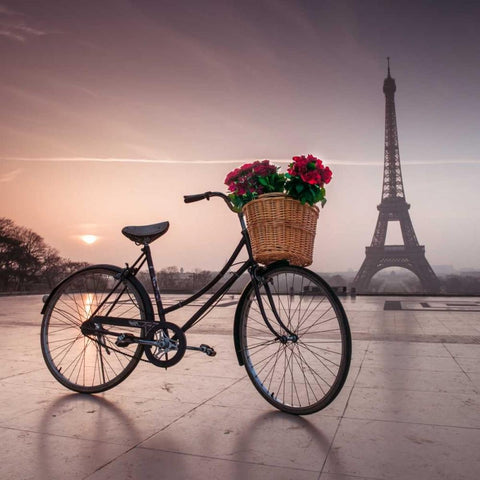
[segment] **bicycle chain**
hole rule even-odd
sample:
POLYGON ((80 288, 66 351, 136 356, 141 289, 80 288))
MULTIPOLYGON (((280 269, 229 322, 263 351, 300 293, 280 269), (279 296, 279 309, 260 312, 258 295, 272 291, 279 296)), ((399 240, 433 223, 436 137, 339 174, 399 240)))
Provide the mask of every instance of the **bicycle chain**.
MULTIPOLYGON (((91 337, 88 335, 84 335, 94 342, 99 344, 101 346, 108 350, 115 352, 120 353, 120 354, 130 358, 135 358, 135 356, 128 353, 123 350, 118 350, 120 349, 111 346, 105 345, 107 344, 103 343, 98 340, 91 337)), ((143 362, 150 363, 152 362, 141 357, 138 359, 143 362)))
MULTIPOLYGON (((179 344, 179 348, 170 359, 164 360, 159 358, 151 352, 152 345, 142 345, 147 359, 140 357, 139 360, 147 363, 166 368, 174 365, 182 359, 186 350, 186 339, 183 331, 177 325, 167 322, 164 326, 156 325, 152 328, 150 328, 146 338, 154 338, 155 331, 165 328, 165 327, 174 332, 178 338, 179 344)), ((88 335, 84 335, 104 348, 108 351, 113 351, 130 358, 135 358, 135 356, 112 346, 109 346, 95 338, 88 335)))

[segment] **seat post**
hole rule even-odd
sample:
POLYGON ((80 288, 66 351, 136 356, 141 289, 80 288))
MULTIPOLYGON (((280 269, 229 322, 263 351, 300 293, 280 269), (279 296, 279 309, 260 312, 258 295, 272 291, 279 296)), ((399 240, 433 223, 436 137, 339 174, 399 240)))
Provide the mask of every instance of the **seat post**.
POLYGON ((158 315, 161 322, 165 322, 166 320, 165 315, 163 310, 163 306, 159 289, 152 257, 150 248, 148 242, 145 242, 142 250, 144 253, 147 260, 147 264, 156 302, 157 306, 158 315))

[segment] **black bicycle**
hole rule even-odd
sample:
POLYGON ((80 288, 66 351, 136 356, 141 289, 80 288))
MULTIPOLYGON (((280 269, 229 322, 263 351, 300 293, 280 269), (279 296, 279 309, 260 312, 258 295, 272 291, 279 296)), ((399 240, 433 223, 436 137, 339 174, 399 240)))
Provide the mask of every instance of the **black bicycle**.
MULTIPOLYGON (((177 364, 188 350, 196 350, 213 357, 216 353, 209 345, 191 346, 187 344, 185 333, 211 310, 241 276, 248 272, 250 279, 239 299, 234 320, 234 343, 239 364, 244 365, 251 380, 261 395, 276 408, 292 414, 311 414, 324 408, 338 395, 347 377, 351 356, 351 336, 347 318, 341 303, 333 291, 323 279, 308 269, 290 265, 285 261, 263 266, 254 261, 244 217, 239 213, 242 238, 224 267, 206 286, 186 299, 165 308, 162 302, 149 245, 167 232, 170 223, 166 222, 145 226, 130 226, 123 228, 122 233, 141 247, 142 252, 133 265, 122 268, 110 265, 89 266, 73 274, 57 285, 46 299, 42 311, 41 346, 44 359, 52 375, 67 388, 81 393, 98 393, 114 387, 127 378, 137 365, 144 353, 148 361, 157 366, 167 368, 177 364), (182 327, 167 320, 168 314, 190 304, 213 289, 213 293, 182 327), (158 319, 155 315, 150 297, 136 276, 146 262, 152 284, 158 319), (248 260, 238 263, 234 262, 243 248, 248 252, 248 260), (238 267, 224 282, 220 282, 234 264, 238 267)), ((231 210, 235 211, 227 196, 217 191, 183 197, 186 203, 217 197, 222 198, 231 210)))

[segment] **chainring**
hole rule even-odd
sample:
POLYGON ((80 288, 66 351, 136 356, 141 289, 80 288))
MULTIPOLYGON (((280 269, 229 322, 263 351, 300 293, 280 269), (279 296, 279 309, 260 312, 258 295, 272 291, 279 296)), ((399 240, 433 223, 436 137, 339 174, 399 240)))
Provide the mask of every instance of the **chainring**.
POLYGON ((154 365, 165 368, 170 367, 178 363, 183 357, 185 353, 187 344, 185 335, 181 328, 175 324, 170 322, 163 322, 151 327, 147 332, 145 339, 151 341, 155 341, 157 345, 144 345, 145 354, 149 361, 154 365))

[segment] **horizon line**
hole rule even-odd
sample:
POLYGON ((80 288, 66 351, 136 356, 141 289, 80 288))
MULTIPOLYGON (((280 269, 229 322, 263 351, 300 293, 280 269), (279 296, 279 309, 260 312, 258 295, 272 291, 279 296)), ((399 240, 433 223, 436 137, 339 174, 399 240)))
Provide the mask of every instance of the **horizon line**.
MULTIPOLYGON (((251 159, 243 160, 236 159, 214 160, 191 160, 169 159, 135 158, 99 157, 1 157, 2 161, 21 162, 37 162, 66 163, 128 163, 151 164, 160 164, 173 165, 177 164, 190 165, 211 165, 234 164, 240 164, 255 161, 251 159)), ((447 159, 436 161, 423 160, 417 161, 403 161, 401 165, 408 166, 418 166, 422 165, 426 166, 441 165, 458 165, 462 164, 469 165, 480 165, 480 159, 461 159, 459 160, 447 159)), ((358 161, 329 159, 325 157, 321 160, 330 165, 361 166, 383 166, 385 161, 358 161)), ((290 159, 283 159, 269 159, 274 163, 278 163, 287 164, 293 161, 290 159)))

